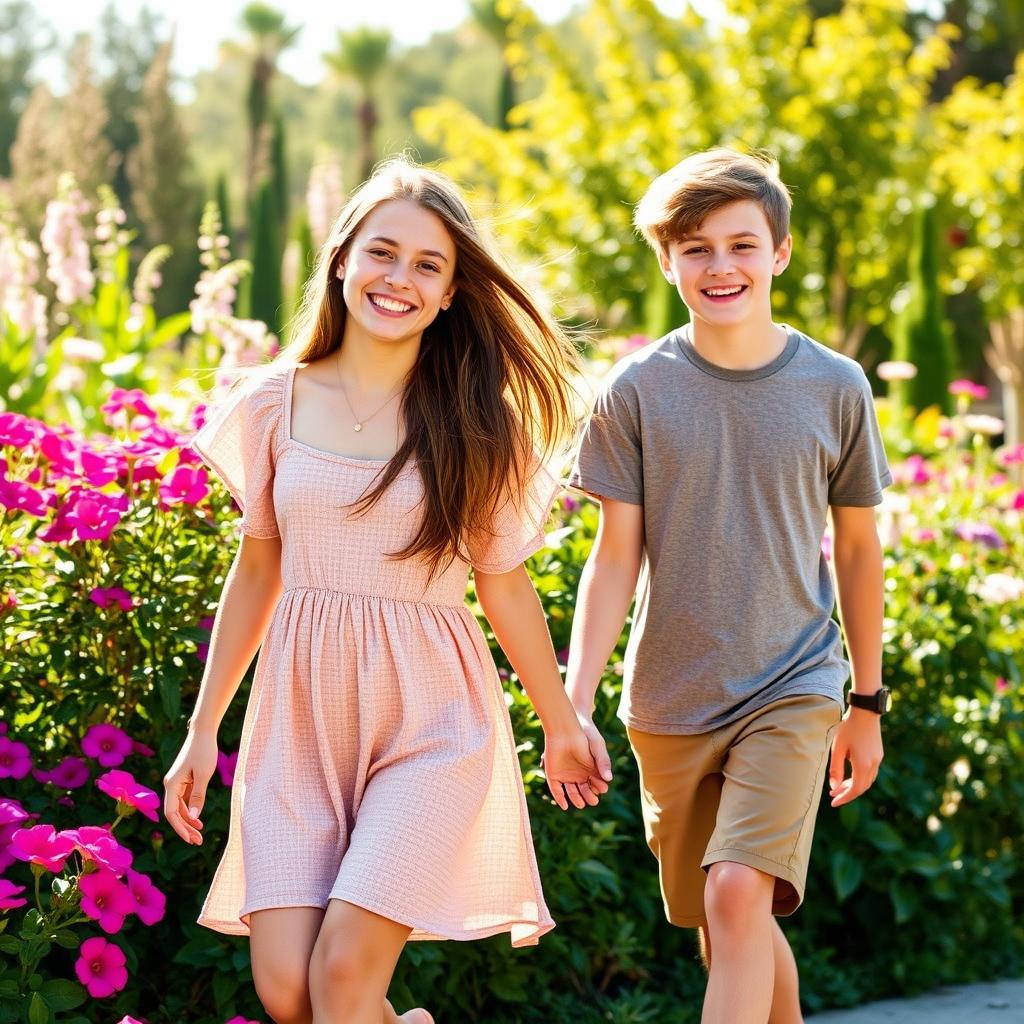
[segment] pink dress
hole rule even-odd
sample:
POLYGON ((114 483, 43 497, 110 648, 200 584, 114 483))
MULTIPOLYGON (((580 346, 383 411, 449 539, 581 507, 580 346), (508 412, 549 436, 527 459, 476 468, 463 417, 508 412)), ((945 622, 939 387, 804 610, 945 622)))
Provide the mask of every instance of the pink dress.
MULTIPOLYGON (((283 590, 261 647, 243 726, 232 792, 230 834, 197 923, 227 934, 249 934, 248 914, 261 908, 326 905, 335 897, 412 927, 411 939, 472 939, 508 931, 513 946, 532 945, 554 925, 543 898, 513 735, 502 688, 483 633, 465 602, 469 564, 460 560, 431 582, 420 559, 388 559, 415 535, 423 487, 415 463, 409 463, 369 513, 357 518, 341 507, 363 493, 384 463, 326 452, 290 437, 293 366, 272 367, 268 376, 216 406, 190 444, 220 476, 242 509, 241 530, 256 537, 281 537, 283 590)), ((511 570, 543 545, 545 521, 560 484, 543 466, 537 468, 524 502, 499 513, 487 543, 469 551, 472 566, 491 573, 511 570)))

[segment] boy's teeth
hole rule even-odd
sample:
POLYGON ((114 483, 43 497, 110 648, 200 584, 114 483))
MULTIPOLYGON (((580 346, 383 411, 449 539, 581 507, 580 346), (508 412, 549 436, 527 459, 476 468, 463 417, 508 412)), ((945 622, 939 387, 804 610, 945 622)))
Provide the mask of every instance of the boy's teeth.
POLYGON ((714 296, 722 296, 736 294, 742 290, 742 286, 734 286, 727 288, 713 288, 705 289, 706 294, 714 296))
POLYGON ((412 306, 404 303, 388 299, 378 296, 373 296, 372 300, 375 304, 388 311, 401 312, 405 312, 412 308, 412 306))

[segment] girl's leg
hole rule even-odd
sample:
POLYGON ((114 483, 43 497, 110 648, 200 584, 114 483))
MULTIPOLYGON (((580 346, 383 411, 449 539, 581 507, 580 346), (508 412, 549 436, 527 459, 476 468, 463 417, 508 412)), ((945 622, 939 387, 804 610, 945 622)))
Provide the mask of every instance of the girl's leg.
POLYGON ((309 968, 310 958, 325 912, 317 907, 289 907, 256 911, 250 915, 250 949, 254 982, 258 996, 267 1013, 276 1024, 310 1024, 313 1016, 309 993, 309 968))
MULTIPOLYGON (((381 1024, 383 1006, 385 1010, 384 1022, 389 1021, 390 1004, 386 1004, 386 993, 399 956, 412 928, 343 901, 331 899, 323 919, 309 961, 309 989, 313 1024, 381 1024)), ((428 1024, 429 1016, 423 1011, 411 1011, 400 1019, 412 1024, 428 1024)))

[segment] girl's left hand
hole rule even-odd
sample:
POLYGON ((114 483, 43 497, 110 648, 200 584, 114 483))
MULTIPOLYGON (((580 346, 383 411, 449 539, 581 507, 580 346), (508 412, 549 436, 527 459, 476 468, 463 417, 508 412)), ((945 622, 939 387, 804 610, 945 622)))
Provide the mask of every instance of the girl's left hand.
POLYGON ((581 727, 567 734, 545 734, 545 747, 541 762, 550 792, 557 805, 564 811, 568 809, 569 803, 579 809, 597 805, 599 796, 607 792, 609 785, 601 778, 587 738, 581 727))

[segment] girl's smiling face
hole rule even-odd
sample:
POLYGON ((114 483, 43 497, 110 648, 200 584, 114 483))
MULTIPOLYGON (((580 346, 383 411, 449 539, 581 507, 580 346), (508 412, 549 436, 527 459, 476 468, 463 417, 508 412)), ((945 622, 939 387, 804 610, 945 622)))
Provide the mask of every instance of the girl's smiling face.
POLYGON ((789 262, 792 240, 788 235, 776 248, 764 210, 754 201, 744 200, 730 203, 714 211, 692 233, 672 242, 659 256, 666 278, 677 287, 693 318, 704 320, 715 326, 733 326, 771 317, 770 295, 772 278, 782 273, 789 262))
POLYGON ((455 245, 440 217, 411 200, 395 199, 380 204, 366 217, 337 268, 336 275, 343 283, 343 294, 347 312, 346 332, 355 326, 368 336, 381 341, 394 342, 418 339, 440 312, 449 306, 455 291, 454 279, 456 256, 455 245))

